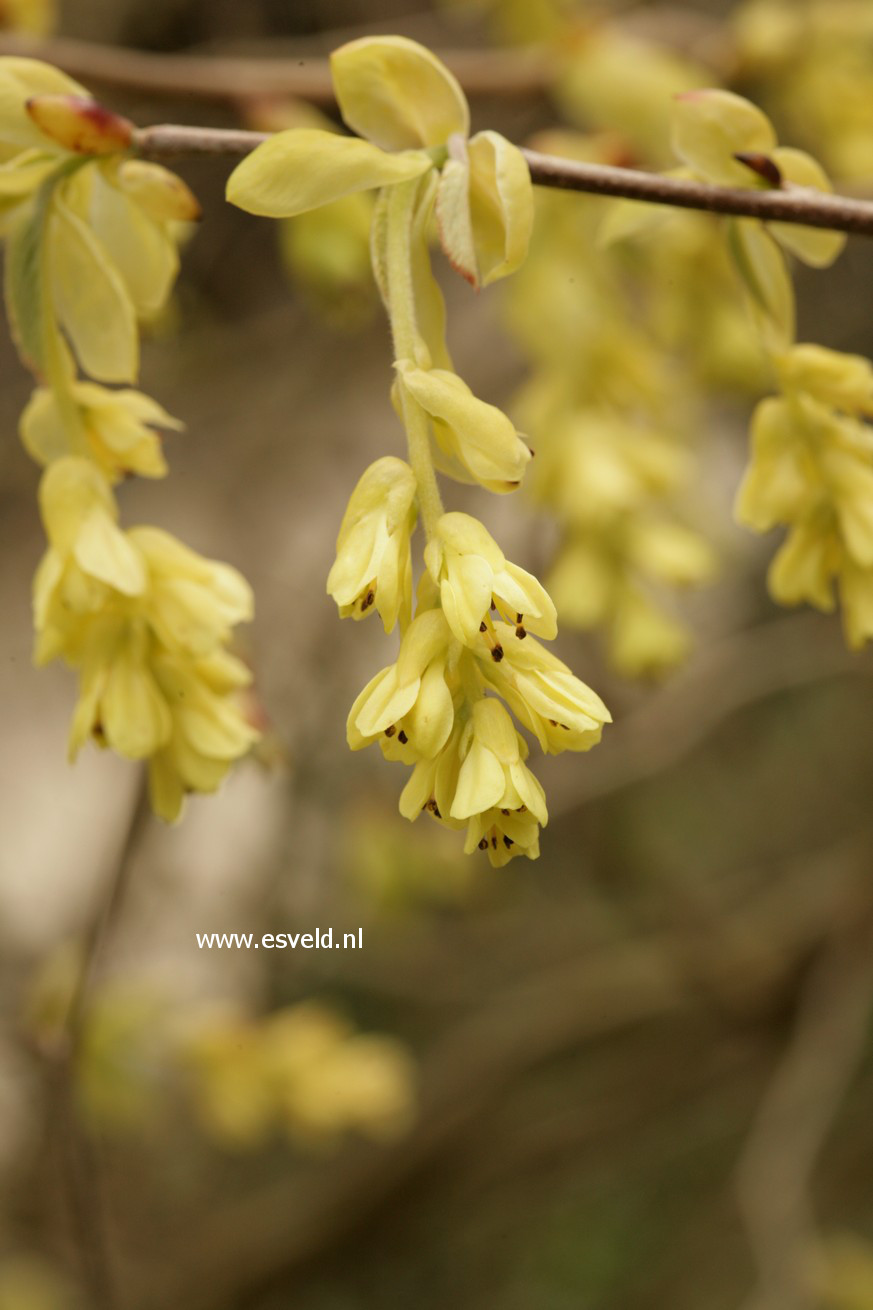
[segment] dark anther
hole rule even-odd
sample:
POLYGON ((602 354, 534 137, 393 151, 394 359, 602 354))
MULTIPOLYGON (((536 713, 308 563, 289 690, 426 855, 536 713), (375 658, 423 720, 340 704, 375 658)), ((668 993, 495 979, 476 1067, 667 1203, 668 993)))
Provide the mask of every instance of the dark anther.
POLYGON ((504 656, 504 652, 502 646, 498 644, 492 649, 491 653, 492 659, 496 662, 500 662, 504 656))
POLYGON ((516 623, 521 626, 523 619, 523 613, 517 613, 516 618, 516 623))
POLYGON ((508 816, 510 814, 510 810, 507 808, 503 808, 502 807, 501 812, 504 816, 508 816))
POLYGON ((497 849, 497 838, 494 834, 491 839, 491 845, 493 849, 497 849))
POLYGON ((396 732, 396 725, 391 725, 385 729, 385 736, 390 738, 393 737, 396 732))
POLYGON ((478 844, 478 849, 482 850, 486 850, 488 846, 488 842, 487 838, 483 837, 478 844))
POLYGON ((515 630, 516 636, 520 639, 524 639, 527 634, 526 630, 522 625, 518 625, 515 630))
POLYGON ((374 591, 370 589, 361 604, 361 611, 364 612, 373 604, 375 597, 374 591))
POLYGON ((439 819, 442 817, 439 809, 435 801, 434 803, 433 808, 433 813, 435 817, 439 819))
POLYGON ((513 839, 505 835, 504 834, 503 840, 504 844, 507 849, 511 848, 514 844, 513 839))
POLYGON ((562 723, 558 725, 559 727, 566 731, 570 731, 569 726, 565 724, 562 723))
POLYGON ((493 597, 490 606, 490 608, 492 612, 496 612, 497 607, 495 602, 493 597))
POLYGON ((480 633, 484 633, 487 631, 487 627, 486 622, 482 621, 479 629, 480 633))
POLYGON ((549 719, 549 723, 553 726, 557 727, 558 725, 557 721, 553 719, 549 719))
POLYGON ((408 738, 405 731, 401 730, 398 735, 398 741, 402 744, 407 744, 408 738))

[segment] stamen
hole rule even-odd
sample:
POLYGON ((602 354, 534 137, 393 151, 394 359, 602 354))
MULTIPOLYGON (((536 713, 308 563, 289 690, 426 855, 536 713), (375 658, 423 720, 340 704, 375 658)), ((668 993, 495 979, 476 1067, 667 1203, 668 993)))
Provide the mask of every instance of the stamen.
POLYGON ((408 738, 404 730, 401 730, 398 735, 398 742, 404 745, 408 743, 408 738))
POLYGON ((391 725, 384 730, 384 735, 389 738, 393 737, 397 730, 395 725, 391 725))
POLYGON ((481 634, 487 632, 487 626, 484 620, 481 622, 479 630, 481 634))
POLYGON ((516 636, 520 639, 524 639, 527 634, 526 629, 522 625, 518 625, 515 630, 516 636))
POLYGON ((488 842, 487 838, 483 837, 478 844, 478 850, 486 850, 488 846, 488 842))
POLYGON ((514 840, 504 834, 503 841, 506 848, 509 849, 514 845, 514 840))
POLYGON ((370 588, 361 603, 361 611, 364 612, 374 603, 375 597, 374 589, 370 588))
POLYGON ((504 658, 504 652, 502 646, 498 643, 492 648, 491 652, 492 658, 494 661, 499 663, 504 658))

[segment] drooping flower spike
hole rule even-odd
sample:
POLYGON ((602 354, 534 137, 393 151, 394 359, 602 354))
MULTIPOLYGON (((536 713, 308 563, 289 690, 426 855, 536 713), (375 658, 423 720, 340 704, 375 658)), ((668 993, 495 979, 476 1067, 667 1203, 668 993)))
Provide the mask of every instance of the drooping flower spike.
POLYGON ((354 751, 377 741, 385 757, 413 767, 399 809, 411 821, 426 812, 441 824, 466 831, 465 851, 485 850, 492 864, 501 865, 516 855, 538 856, 540 828, 548 819, 544 792, 526 763, 527 744, 514 725, 507 705, 548 750, 589 749, 609 717, 603 703, 527 632, 551 640, 558 633, 555 606, 537 578, 509 561, 477 518, 444 510, 435 470, 501 494, 517 489, 533 454, 508 416, 475 395, 455 371, 445 341, 445 305, 431 270, 428 235, 433 226, 452 267, 476 288, 515 272, 526 255, 532 224, 532 194, 527 164, 519 151, 493 131, 469 137, 469 110, 457 81, 431 53, 403 37, 356 40, 335 52, 331 61, 336 96, 345 121, 359 139, 308 129, 280 132, 238 166, 228 186, 229 199, 254 213, 286 218, 359 191, 378 189, 371 238, 373 272, 391 324, 394 347, 393 406, 407 433, 408 462, 386 455, 364 472, 349 501, 327 585, 342 617, 364 618, 376 609, 388 632, 398 620, 402 637, 397 659, 374 676, 355 700, 348 717, 347 738, 354 751), (410 542, 417 520, 426 532, 425 566, 414 605, 410 542))

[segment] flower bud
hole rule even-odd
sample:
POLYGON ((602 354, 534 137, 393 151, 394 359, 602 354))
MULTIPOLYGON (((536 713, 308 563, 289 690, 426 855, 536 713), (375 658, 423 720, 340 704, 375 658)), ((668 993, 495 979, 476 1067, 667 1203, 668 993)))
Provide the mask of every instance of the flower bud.
POLYGON ((129 120, 113 112, 95 100, 86 97, 59 95, 43 95, 30 98, 26 103, 27 112, 40 131, 67 150, 80 154, 95 155, 111 154, 129 148, 135 128, 129 120))

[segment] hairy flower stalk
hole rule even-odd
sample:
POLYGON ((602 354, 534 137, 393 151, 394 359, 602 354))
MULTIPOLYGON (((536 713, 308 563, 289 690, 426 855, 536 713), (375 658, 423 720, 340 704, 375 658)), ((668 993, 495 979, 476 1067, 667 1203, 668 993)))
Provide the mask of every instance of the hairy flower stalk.
POLYGON ((398 657, 372 678, 351 707, 347 725, 348 744, 355 751, 377 741, 384 755, 413 769, 399 801, 401 814, 413 821, 423 813, 465 834, 465 851, 483 850, 498 867, 520 853, 534 859, 548 814, 543 790, 527 764, 528 746, 511 719, 510 708, 547 751, 586 750, 597 742, 609 714, 601 700, 527 632, 552 639, 557 631, 554 604, 537 580, 509 560, 475 517, 444 511, 436 472, 504 494, 518 488, 532 454, 506 414, 476 396, 456 373, 446 344, 444 300, 431 270, 429 236, 434 221, 450 265, 475 287, 513 273, 525 257, 532 223, 532 191, 527 167, 519 151, 492 131, 469 138, 469 110, 457 81, 426 49, 401 37, 352 41, 331 57, 336 93, 345 121, 363 140, 303 128, 279 133, 238 166, 228 185, 229 199, 252 212, 285 220, 358 191, 377 190, 371 238, 373 271, 390 323, 394 352, 392 400, 406 433, 408 462, 386 455, 363 473, 348 505, 327 586, 343 617, 362 619, 378 611, 388 632, 397 621, 402 635, 398 657), (419 516, 425 532, 424 570, 413 598, 410 536, 419 516))

